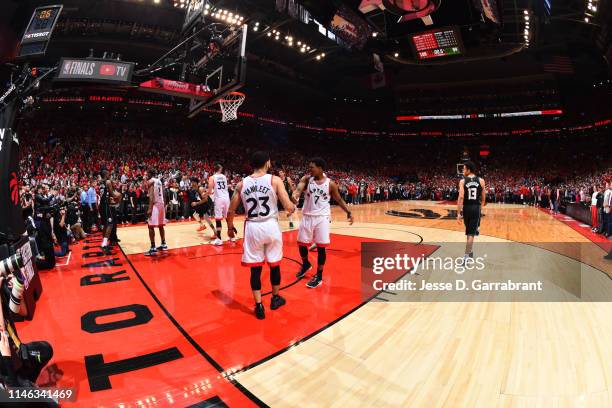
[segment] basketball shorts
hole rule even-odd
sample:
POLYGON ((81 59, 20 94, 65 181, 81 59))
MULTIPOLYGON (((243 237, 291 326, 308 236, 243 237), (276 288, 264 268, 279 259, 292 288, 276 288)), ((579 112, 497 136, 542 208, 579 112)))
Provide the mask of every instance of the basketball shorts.
POLYGON ((167 221, 165 214, 166 213, 165 209, 165 205, 162 203, 157 203, 153 205, 151 215, 147 221, 150 227, 160 227, 166 225, 167 221))
POLYGON ((466 232, 465 234, 469 236, 478 236, 479 232, 481 213, 481 207, 477 205, 471 205, 463 207, 463 216, 466 232))
POLYGON ((111 225, 115 225, 117 222, 117 212, 115 207, 107 205, 103 207, 101 211, 101 215, 102 221, 105 226, 111 225))
POLYGON ((220 220, 226 218, 228 212, 230 201, 226 199, 219 199, 214 201, 214 215, 216 220, 220 220))
POLYGON ((279 264, 283 257, 283 247, 282 234, 276 217, 262 222, 245 221, 244 230, 242 265, 251 267, 256 266, 261 266, 266 262, 271 266, 275 266, 279 264))
POLYGON ((315 216, 303 215, 298 231, 298 238, 297 236, 298 245, 307 246, 314 242, 317 246, 322 247, 328 246, 330 242, 329 228, 330 220, 329 216, 315 216))
POLYGON ((211 203, 207 203, 200 205, 193 208, 193 213, 197 213, 200 217, 204 217, 205 215, 209 216, 213 216, 213 204, 211 203))

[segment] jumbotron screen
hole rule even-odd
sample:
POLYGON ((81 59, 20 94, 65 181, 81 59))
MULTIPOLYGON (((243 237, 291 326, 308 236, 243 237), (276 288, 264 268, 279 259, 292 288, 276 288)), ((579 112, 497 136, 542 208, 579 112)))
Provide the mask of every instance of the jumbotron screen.
POLYGON ((464 48, 461 39, 460 31, 455 27, 447 27, 420 33, 413 35, 411 39, 411 43, 418 59, 422 60, 463 54, 464 48))

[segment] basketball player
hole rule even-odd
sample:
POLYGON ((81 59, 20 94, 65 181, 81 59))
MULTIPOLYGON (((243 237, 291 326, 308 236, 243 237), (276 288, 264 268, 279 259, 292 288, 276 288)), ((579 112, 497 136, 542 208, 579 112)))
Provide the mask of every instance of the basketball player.
MULTIPOLYGON (((228 189, 228 182, 226 177, 223 173, 223 167, 219 162, 214 166, 215 173, 208 178, 208 195, 210 196, 214 194, 214 210, 216 226, 216 232, 217 238, 211 242, 214 245, 223 245, 223 241, 221 240, 222 220, 227 218, 227 215, 230 201, 228 189)), ((229 239, 234 243, 237 239, 235 234, 229 239)))
POLYGON ((164 251, 168 249, 165 239, 165 232, 164 227, 167 222, 165 215, 165 206, 162 181, 158 178, 155 177, 156 171, 150 168, 147 172, 147 179, 145 182, 145 187, 148 191, 149 203, 147 214, 148 218, 148 226, 151 245, 150 249, 143 255, 148 256, 156 255, 160 251, 164 251), (159 247, 155 248, 155 228, 159 228, 161 243, 159 247))
MULTIPOLYGON (((287 177, 286 176, 285 172, 283 170, 279 170, 279 177, 283 183, 284 187, 290 197, 291 196, 295 186, 291 178, 287 177)), ((287 216, 289 220, 289 228, 292 229, 294 228, 293 217, 293 213, 287 213, 287 216)))
POLYGON ((464 163, 463 172, 464 177, 459 181, 459 194, 457 206, 457 221, 461 224, 461 217, 465 226, 466 240, 466 246, 464 258, 473 258, 473 247, 474 237, 479 235, 479 230, 481 214, 481 207, 486 205, 485 180, 475 175, 476 167, 473 162, 469 161, 464 163))
POLYGON ((265 312, 261 297, 261 275, 264 263, 267 262, 270 268, 270 279, 272 287, 272 296, 270 307, 273 311, 286 303, 285 299, 279 295, 281 279, 280 264, 283 257, 283 246, 282 235, 278 221, 278 200, 290 214, 295 211, 295 206, 291 201, 280 178, 267 173, 271 166, 270 155, 264 152, 259 151, 254 153, 251 158, 252 174, 244 179, 237 185, 232 198, 227 217, 228 229, 228 235, 234 236, 236 230, 233 224, 234 214, 241 201, 246 211, 243 245, 242 266, 250 266, 251 272, 250 283, 256 305, 254 311, 257 319, 265 319, 265 312))
POLYGON ((101 248, 106 255, 110 254, 110 238, 117 221, 116 209, 113 205, 113 201, 115 197, 114 185, 110 179, 108 170, 104 169, 101 173, 100 194, 100 204, 99 202, 100 213, 103 225, 103 239, 101 248))
POLYGON ((322 284, 322 278, 323 270, 326 259, 326 247, 330 244, 329 227, 331 213, 330 208, 330 201, 332 197, 346 213, 350 225, 354 224, 352 214, 339 193, 337 184, 329 179, 324 173, 326 162, 321 158, 317 157, 310 160, 310 176, 306 175, 302 178, 293 194, 294 203, 298 200, 302 192, 305 192, 304 204, 302 210, 302 219, 298 232, 298 242, 300 255, 302 259, 302 267, 295 277, 302 278, 311 267, 308 257, 308 248, 311 243, 316 244, 318 254, 317 265, 317 272, 306 285, 310 288, 315 288, 322 284))
POLYGON ((190 207, 193 212, 192 216, 198 222, 200 226, 197 231, 202 231, 206 229, 203 218, 208 224, 213 232, 212 240, 216 239, 215 231, 215 227, 210 220, 210 216, 213 211, 213 202, 204 187, 199 184, 199 180, 196 176, 191 179, 191 188, 188 192, 188 198, 190 207))

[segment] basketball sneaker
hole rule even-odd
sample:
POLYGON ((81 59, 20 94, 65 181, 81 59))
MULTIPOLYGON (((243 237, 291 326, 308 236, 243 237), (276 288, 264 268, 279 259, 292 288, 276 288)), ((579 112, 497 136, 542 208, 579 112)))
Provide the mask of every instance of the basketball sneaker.
POLYGON ((318 275, 314 275, 309 281, 306 285, 309 288, 315 288, 321 285, 322 285, 322 278, 318 277, 318 275))
POLYGON ((217 238, 211 242, 211 244, 217 246, 221 246, 223 245, 223 241, 221 239, 217 238))
POLYGON ((229 239, 231 243, 232 242, 236 242, 240 239, 237 237, 233 237, 229 239))
POLYGON ((163 243, 155 249, 158 251, 167 251, 168 249, 168 247, 166 243, 163 243))
POLYGON ((255 306, 254 311, 257 318, 257 319, 261 320, 265 319, 265 311, 264 307, 262 303, 257 303, 255 306))
POLYGON ((206 226, 204 225, 200 225, 198 229, 197 228, 198 233, 200 231, 202 231, 206 229, 206 226))
POLYGON ((155 247, 151 247, 148 251, 144 253, 144 256, 152 256, 156 255, 158 251, 157 250, 155 247))
POLYGON ((270 307, 273 310, 275 310, 286 304, 286 300, 282 297, 279 295, 273 295, 271 300, 270 307))
POLYGON ((305 276, 306 272, 312 268, 312 265, 310 264, 303 264, 301 268, 296 275, 296 278, 300 279, 305 276))

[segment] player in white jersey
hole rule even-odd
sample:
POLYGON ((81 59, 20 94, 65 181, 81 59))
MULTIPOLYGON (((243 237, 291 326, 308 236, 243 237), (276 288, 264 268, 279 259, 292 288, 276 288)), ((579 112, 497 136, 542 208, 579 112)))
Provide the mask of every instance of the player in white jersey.
POLYGON ((278 221, 278 202, 279 200, 287 212, 292 214, 295 210, 295 206, 291 201, 280 178, 267 173, 271 166, 270 157, 267 153, 259 151, 254 153, 251 159, 253 174, 243 179, 237 186, 232 198, 227 217, 228 229, 228 235, 234 236, 236 231, 233 224, 234 214, 241 201, 246 211, 246 217, 244 229, 242 265, 250 267, 251 271, 250 283, 255 303, 255 314, 258 319, 265 319, 265 312, 261 298, 261 275, 264 263, 268 263, 270 270, 270 279, 272 287, 272 296, 270 308, 274 310, 284 305, 287 301, 279 295, 281 279, 280 264, 283 257, 283 247, 282 235, 278 221))
POLYGON ((165 215, 165 207, 163 185, 162 181, 158 178, 155 177, 156 171, 152 169, 147 171, 147 178, 145 182, 145 189, 148 191, 149 203, 147 214, 148 218, 147 220, 151 245, 149 251, 145 252, 144 256, 151 256, 157 254, 158 251, 164 251, 168 249, 165 239, 165 232, 164 227, 167 222, 165 215), (159 228, 161 243, 159 247, 155 248, 155 228, 159 228))
POLYGON ((314 288, 322 284, 322 275, 326 257, 326 247, 330 244, 329 227, 331 211, 330 206, 330 199, 334 199, 347 214, 349 225, 353 223, 352 215, 346 204, 339 194, 338 186, 324 174, 326 163, 322 158, 317 157, 310 160, 309 166, 311 175, 306 175, 302 178, 293 194, 294 203, 298 201, 303 190, 305 195, 302 211, 302 220, 300 224, 297 237, 302 264, 300 271, 296 274, 296 278, 302 278, 311 267, 308 257, 308 248, 310 244, 315 243, 318 253, 317 266, 317 273, 307 282, 307 287, 314 288))
MULTIPOLYGON (((222 245, 223 241, 221 240, 222 220, 227 218, 227 216, 230 200, 228 186, 228 181, 226 177, 223 173, 223 167, 219 162, 214 167, 215 173, 208 178, 208 192, 209 196, 214 195, 214 212, 216 224, 216 232, 217 238, 211 242, 214 245, 222 245)), ((231 241, 236 241, 236 235, 229 240, 231 241)))

